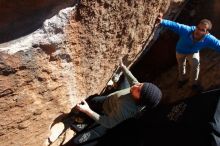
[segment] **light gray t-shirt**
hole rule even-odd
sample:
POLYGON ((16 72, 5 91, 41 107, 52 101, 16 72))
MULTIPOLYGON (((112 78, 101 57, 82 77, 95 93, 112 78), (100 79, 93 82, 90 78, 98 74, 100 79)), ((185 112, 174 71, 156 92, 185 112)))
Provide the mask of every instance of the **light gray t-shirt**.
MULTIPOLYGON (((99 115, 98 113, 94 113, 94 115, 92 115, 92 118, 98 123, 102 125, 107 128, 111 128, 115 126, 125 120, 135 116, 139 109, 137 105, 133 99, 132 95, 130 93, 130 87, 125 89, 117 91, 108 95, 106 99, 103 104, 104 115, 99 115)), ((137 83, 138 83, 137 79, 133 76, 131 72, 125 67, 122 68, 124 74, 127 78, 130 85, 131 86, 137 83)))

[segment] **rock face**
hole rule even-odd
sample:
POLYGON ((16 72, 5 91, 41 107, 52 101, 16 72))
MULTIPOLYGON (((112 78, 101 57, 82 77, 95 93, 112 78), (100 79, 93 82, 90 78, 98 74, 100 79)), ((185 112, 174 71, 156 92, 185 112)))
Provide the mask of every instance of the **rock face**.
POLYGON ((166 12, 168 16, 173 13, 177 13, 184 0, 167 1, 161 0, 138 1, 122 0, 119 1, 115 0, 110 1, 104 0, 92 0, 72 1, 44 0, 40 3, 34 0, 18 1, 16 3, 4 0, 0 2, 0 13, 7 13, 0 23, 1 42, 5 42, 0 45, 0 109, 1 113, 0 118, 0 137, 1 145, 6 146, 35 146, 44 145, 46 140, 50 133, 50 126, 57 116, 70 112, 71 108, 80 100, 94 94, 100 94, 103 89, 117 68, 119 58, 123 56, 127 65, 133 62, 146 44, 153 38, 154 23, 157 16, 160 11, 166 12), (42 23, 31 25, 32 18, 34 23, 39 19, 42 23))

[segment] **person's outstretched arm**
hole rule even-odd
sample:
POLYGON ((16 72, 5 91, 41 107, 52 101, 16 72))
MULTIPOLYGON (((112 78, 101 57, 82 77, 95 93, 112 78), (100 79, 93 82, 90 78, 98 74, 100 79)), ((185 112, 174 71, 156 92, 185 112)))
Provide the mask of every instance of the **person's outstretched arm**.
POLYGON ((129 70, 123 63, 121 58, 120 62, 120 66, 124 74, 128 80, 128 81, 130 85, 131 86, 135 84, 140 83, 138 81, 129 70))
POLYGON ((162 26, 167 28, 175 32, 180 35, 183 35, 188 32, 192 31, 192 27, 191 27, 187 25, 182 24, 172 21, 164 19, 163 20, 163 15, 164 14, 160 13, 157 18, 156 21, 158 23, 162 26))
POLYGON ((220 40, 219 40, 215 37, 213 35, 209 35, 208 46, 206 47, 211 48, 219 52, 220 52, 220 40))
POLYGON ((111 118, 105 115, 101 115, 92 110, 89 106, 85 100, 82 100, 81 102, 76 105, 76 108, 80 111, 86 114, 91 118, 101 125, 107 128, 111 128, 115 126, 119 123, 121 122, 117 120, 116 120, 113 118, 111 118))

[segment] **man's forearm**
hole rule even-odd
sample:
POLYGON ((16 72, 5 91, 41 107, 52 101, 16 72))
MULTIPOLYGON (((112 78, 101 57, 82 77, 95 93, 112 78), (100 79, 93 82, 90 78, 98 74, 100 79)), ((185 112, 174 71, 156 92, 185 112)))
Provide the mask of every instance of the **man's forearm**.
POLYGON ((91 110, 88 110, 85 112, 88 116, 96 121, 98 121, 100 119, 100 115, 97 113, 90 109, 91 110))
POLYGON ((187 25, 182 24, 172 21, 164 19, 162 19, 160 25, 161 23, 161 26, 165 27, 171 30, 180 35, 185 35, 187 33, 192 31, 192 27, 191 27, 187 25))
POLYGON ((160 23, 162 26, 170 28, 174 28, 174 30, 177 26, 177 23, 173 21, 164 19, 162 19, 160 23))
POLYGON ((130 71, 126 66, 122 66, 124 67, 121 67, 124 74, 128 80, 129 84, 132 85, 138 83, 138 81, 133 75, 130 71))

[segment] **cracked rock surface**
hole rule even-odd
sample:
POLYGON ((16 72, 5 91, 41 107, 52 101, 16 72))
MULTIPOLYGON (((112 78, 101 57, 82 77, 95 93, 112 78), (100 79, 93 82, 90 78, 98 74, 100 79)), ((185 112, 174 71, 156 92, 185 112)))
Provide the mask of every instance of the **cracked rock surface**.
POLYGON ((0 1, 0 12, 1 16, 0 29, 1 42, 0 47, 0 134, 1 146, 37 146, 45 145, 46 140, 50 134, 50 126, 58 116, 68 113, 71 109, 78 101, 91 95, 98 94, 102 91, 118 66, 119 58, 124 57, 127 66, 132 63, 145 44, 146 39, 151 37, 155 19, 160 11, 166 12, 171 15, 177 13, 185 0, 147 0, 134 1, 126 0, 83 0, 77 5, 77 1, 71 0, 42 0, 40 4, 37 0, 26 0, 13 2, 5 0, 0 1))

